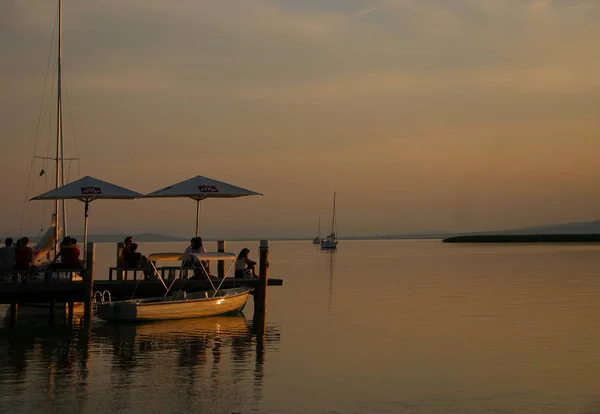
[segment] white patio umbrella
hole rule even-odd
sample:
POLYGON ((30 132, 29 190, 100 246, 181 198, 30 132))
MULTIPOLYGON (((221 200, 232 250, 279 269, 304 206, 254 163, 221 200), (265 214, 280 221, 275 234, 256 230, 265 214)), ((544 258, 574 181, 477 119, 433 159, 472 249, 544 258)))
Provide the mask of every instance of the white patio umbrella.
POLYGON ((192 178, 152 192, 143 196, 143 198, 190 198, 196 201, 197 205, 196 218, 196 237, 199 233, 200 202, 207 198, 234 198, 253 195, 262 195, 262 194, 210 178, 202 176, 197 176, 192 178))
POLYGON ((88 228, 88 215, 89 203, 95 200, 102 199, 134 199, 142 196, 142 194, 98 179, 88 176, 82 178, 32 198, 31 200, 61 200, 76 199, 85 203, 84 214, 84 260, 86 257, 85 253, 87 248, 88 228))

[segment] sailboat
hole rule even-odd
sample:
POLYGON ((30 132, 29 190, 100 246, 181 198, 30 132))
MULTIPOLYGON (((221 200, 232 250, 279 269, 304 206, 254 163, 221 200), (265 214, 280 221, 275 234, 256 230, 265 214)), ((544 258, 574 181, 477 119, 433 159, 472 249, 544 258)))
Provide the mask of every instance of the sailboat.
POLYGON ((318 230, 317 235, 318 236, 313 239, 313 244, 317 245, 320 244, 321 240, 320 235, 320 217, 319 219, 318 230))
POLYGON ((325 239, 321 240, 320 245, 321 250, 329 249, 336 249, 338 242, 336 232, 336 194, 334 191, 333 206, 333 214, 332 221, 331 234, 326 237, 325 239))

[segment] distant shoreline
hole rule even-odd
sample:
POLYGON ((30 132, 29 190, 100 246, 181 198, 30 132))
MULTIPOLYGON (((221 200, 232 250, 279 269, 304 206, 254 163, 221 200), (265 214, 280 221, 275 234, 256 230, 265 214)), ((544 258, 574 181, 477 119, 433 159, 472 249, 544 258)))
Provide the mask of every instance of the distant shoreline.
POLYGON ((443 239, 443 243, 600 243, 600 234, 591 233, 589 234, 538 234, 508 235, 495 234, 481 235, 469 235, 449 237, 443 239))
MULTIPOLYGON (((546 234, 538 233, 530 234, 483 234, 461 235, 410 235, 358 236, 341 237, 340 240, 353 241, 417 240, 437 240, 447 243, 600 243, 600 233, 578 233, 566 234, 550 233, 546 234)), ((134 239, 139 243, 169 243, 176 242, 181 243, 188 242, 190 239, 154 234, 145 234, 137 235, 133 234, 134 239)), ((312 238, 300 237, 269 237, 257 238, 253 237, 243 238, 224 238, 224 240, 232 242, 268 240, 273 241, 312 241, 312 238)), ((119 235, 93 235, 89 237, 89 242, 104 243, 114 243, 122 241, 125 236, 119 235)), ((204 242, 215 242, 220 239, 204 238, 204 242)), ((36 244, 38 238, 32 236, 31 241, 36 244)), ((78 240, 83 239, 79 236, 78 240)))

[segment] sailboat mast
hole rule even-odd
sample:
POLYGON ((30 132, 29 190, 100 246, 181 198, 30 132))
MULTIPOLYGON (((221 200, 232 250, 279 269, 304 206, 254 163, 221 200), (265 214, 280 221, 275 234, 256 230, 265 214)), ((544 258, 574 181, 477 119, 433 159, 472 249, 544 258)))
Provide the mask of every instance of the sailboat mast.
POLYGON ((334 192, 333 209, 332 226, 331 234, 333 234, 335 231, 335 225, 336 203, 336 192, 334 192))
MULTIPOLYGON (((57 188, 64 183, 64 165, 63 161, 64 157, 62 118, 62 33, 63 29, 62 25, 63 21, 63 0, 59 0, 58 5, 58 44, 57 69, 58 73, 57 80, 57 125, 56 158, 56 171, 55 184, 57 188)), ((60 216, 59 211, 59 200, 56 200, 55 204, 56 226, 56 241, 58 241, 58 232, 60 216)), ((62 199, 62 220, 63 228, 66 232, 66 216, 64 213, 65 201, 62 199)))

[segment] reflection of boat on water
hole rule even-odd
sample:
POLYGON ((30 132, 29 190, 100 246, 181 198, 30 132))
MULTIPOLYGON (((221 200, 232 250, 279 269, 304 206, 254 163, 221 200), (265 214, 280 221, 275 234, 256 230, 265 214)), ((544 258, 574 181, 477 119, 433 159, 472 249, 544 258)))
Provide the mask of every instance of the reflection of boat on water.
POLYGON ((166 292, 164 296, 142 299, 111 302, 102 304, 98 309, 98 315, 102 320, 120 322, 137 322, 207 317, 228 314, 242 311, 245 306, 252 288, 244 287, 225 289, 219 289, 225 280, 225 276, 218 286, 214 286, 212 279, 208 276, 208 272, 203 263, 210 260, 234 261, 237 257, 234 253, 212 252, 210 253, 156 253, 148 255, 148 264, 153 268, 154 274, 165 286, 166 292), (186 263, 198 263, 211 285, 212 290, 195 292, 188 294, 182 290, 169 294, 175 281, 183 272, 186 263), (156 261, 181 261, 181 266, 178 275, 168 288, 155 265, 156 261))
POLYGON ((167 321, 159 321, 151 323, 125 324, 102 324, 93 330, 100 335, 105 334, 113 333, 117 334, 121 337, 132 338, 136 336, 145 337, 154 337, 175 338, 207 335, 232 336, 237 336, 246 334, 248 330, 247 320, 243 313, 237 313, 239 314, 227 316, 216 316, 204 318, 187 319, 167 321))
POLYGON ((334 266, 334 254, 337 252, 334 250, 329 250, 329 257, 330 255, 329 262, 330 267, 329 270, 329 286, 328 307, 328 311, 331 312, 332 298, 333 288, 334 266))

